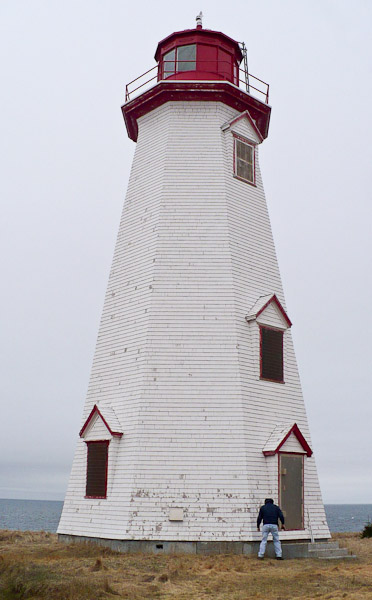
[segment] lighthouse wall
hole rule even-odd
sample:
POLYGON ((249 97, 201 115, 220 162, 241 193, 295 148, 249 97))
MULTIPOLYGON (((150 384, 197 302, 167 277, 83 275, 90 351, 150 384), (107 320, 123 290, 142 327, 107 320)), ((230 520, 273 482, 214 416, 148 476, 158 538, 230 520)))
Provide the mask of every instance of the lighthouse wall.
MULTIPOLYGON (((164 106, 158 111, 167 114, 168 124, 167 161, 164 175, 163 202, 154 275, 154 289, 148 338, 148 376, 141 422, 143 444, 140 451, 133 497, 135 509, 130 520, 131 534, 136 538, 148 537, 169 540, 234 540, 248 537, 251 526, 248 503, 242 408, 236 339, 234 298, 233 294, 221 134, 220 124, 226 119, 223 104, 207 102, 173 102, 164 106), (183 521, 169 521, 171 507, 182 508, 183 521)), ((156 116, 156 111, 140 120, 140 128, 148 126, 156 116)))
MULTIPOLYGON (((82 423, 95 405, 114 409, 124 437, 110 441, 107 499, 85 499, 86 447, 84 439, 79 440, 58 533, 110 539, 197 541, 258 540, 255 524, 258 508, 267 494, 278 498, 278 457, 264 457, 262 450, 277 422, 295 420, 309 441, 308 427, 289 329, 284 332, 284 357, 285 385, 259 380, 259 327, 255 321, 248 324, 244 318, 260 296, 274 292, 285 306, 257 157, 255 187, 233 177, 233 132, 258 142, 254 128, 246 118, 225 129, 224 125, 239 113, 218 102, 169 102, 138 119, 139 135, 105 301, 82 423)), ((305 506, 311 516, 313 532, 321 538, 328 535, 313 457, 305 459, 305 506)), ((310 538, 306 520, 304 531, 283 533, 289 539, 310 538)))
POLYGON ((111 442, 109 447, 108 494, 106 499, 85 498, 87 451, 84 439, 79 438, 58 532, 62 533, 118 539, 128 536, 127 527, 138 448, 141 443, 138 432, 139 409, 143 400, 143 385, 146 362, 146 346, 153 286, 153 274, 158 236, 158 231, 165 165, 167 137, 164 133, 167 123, 166 116, 159 115, 152 123, 151 127, 141 131, 141 139, 136 147, 105 298, 82 421, 84 423, 94 405, 113 408, 122 427, 123 437, 117 442, 116 459, 114 465, 110 459, 113 448, 111 442))
MULTIPOLYGON (((259 297, 275 293, 284 308, 285 302, 259 164, 258 144, 255 149, 256 185, 250 185, 232 176, 232 164, 234 148, 234 134, 255 144, 260 142, 257 132, 248 118, 242 118, 224 130, 225 171, 232 272, 236 316, 237 342, 245 423, 247 472, 249 478, 250 504, 257 507, 270 494, 279 502, 278 479, 278 458, 263 456, 262 449, 276 425, 283 422, 296 422, 307 441, 311 443, 309 429, 290 329, 284 331, 283 349, 284 353, 284 384, 260 379, 260 342, 259 321, 246 322, 245 317, 259 297), (267 473, 266 478, 261 475, 267 473)), ((304 514, 305 530, 296 532, 296 538, 309 538, 309 525, 314 535, 324 538, 330 535, 326 520, 314 458, 304 457, 304 514)), ((267 326, 281 327, 280 321, 275 321, 275 315, 269 307, 261 318, 267 326)), ((294 532, 281 533, 283 539, 292 539, 294 532)))

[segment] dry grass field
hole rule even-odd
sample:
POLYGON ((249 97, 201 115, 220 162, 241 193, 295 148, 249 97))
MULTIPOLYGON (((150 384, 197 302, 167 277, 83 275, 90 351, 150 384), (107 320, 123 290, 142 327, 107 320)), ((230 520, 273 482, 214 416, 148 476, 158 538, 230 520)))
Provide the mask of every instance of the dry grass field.
POLYGON ((124 598, 130 600, 247 600, 251 599, 280 600, 301 599, 305 600, 322 599, 372 600, 372 539, 360 539, 357 534, 339 534, 334 536, 340 544, 359 556, 357 560, 321 561, 314 559, 299 559, 280 562, 270 559, 258 562, 257 558, 231 555, 205 556, 180 555, 176 556, 132 555, 120 554, 88 544, 67 545, 58 543, 56 535, 42 532, 0 531, 0 600, 87 600, 124 598))

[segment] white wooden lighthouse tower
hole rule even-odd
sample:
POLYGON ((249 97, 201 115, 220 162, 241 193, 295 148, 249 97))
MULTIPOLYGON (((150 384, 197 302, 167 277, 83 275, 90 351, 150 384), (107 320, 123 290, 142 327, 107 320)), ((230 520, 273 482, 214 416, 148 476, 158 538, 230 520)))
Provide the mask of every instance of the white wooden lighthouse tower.
POLYGON ((244 86, 239 88, 239 64, 246 64, 243 47, 223 33, 203 29, 199 18, 197 28, 174 33, 157 44, 155 71, 147 74, 150 85, 139 87, 122 108, 129 137, 137 143, 111 271, 78 443, 58 532, 62 539, 91 539, 124 550, 212 552, 219 551, 252 552, 260 536, 256 528, 257 512, 265 497, 273 497, 286 514, 287 530, 280 535, 284 542, 302 542, 329 538, 291 335, 291 323, 286 308, 258 162, 258 147, 268 134, 270 111, 265 85, 244 73, 244 86))

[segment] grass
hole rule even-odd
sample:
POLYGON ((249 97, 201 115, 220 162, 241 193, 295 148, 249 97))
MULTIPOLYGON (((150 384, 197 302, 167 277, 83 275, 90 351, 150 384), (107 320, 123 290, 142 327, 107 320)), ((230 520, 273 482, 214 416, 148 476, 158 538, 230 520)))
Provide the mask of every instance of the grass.
POLYGON ((228 555, 209 556, 179 555, 172 556, 143 554, 121 554, 89 544, 76 544, 70 545, 58 543, 56 535, 43 532, 0 531, 0 600, 91 600, 124 598, 128 600, 288 600, 297 599, 305 600, 324 599, 372 600, 372 539, 361 539, 359 534, 337 534, 333 537, 359 557, 356 561, 321 561, 314 559, 300 559, 281 562, 269 559, 260 561, 252 557, 228 555))

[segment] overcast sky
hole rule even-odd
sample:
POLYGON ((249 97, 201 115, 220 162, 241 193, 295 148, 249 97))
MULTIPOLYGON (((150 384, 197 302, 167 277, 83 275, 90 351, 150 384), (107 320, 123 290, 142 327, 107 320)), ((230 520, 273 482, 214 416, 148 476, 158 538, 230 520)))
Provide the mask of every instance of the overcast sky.
POLYGON ((0 9, 1 92, 0 97, 1 210, 0 253, 1 258, 0 333, 1 363, 0 498, 63 499, 79 430, 103 301, 135 144, 128 139, 120 108, 124 101, 125 84, 156 64, 153 57, 158 41, 174 31, 195 27, 195 15, 203 9, 203 27, 220 31, 247 45, 250 72, 270 83, 270 103, 273 107, 269 137, 260 148, 260 161, 285 292, 324 501, 328 503, 372 503, 372 421, 371 268, 371 99, 372 63, 371 38, 372 4, 371 0, 248 0, 135 3, 124 0, 1 0, 0 9))

